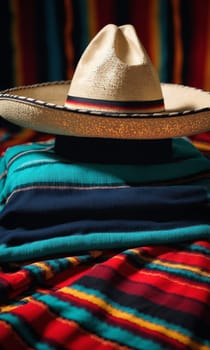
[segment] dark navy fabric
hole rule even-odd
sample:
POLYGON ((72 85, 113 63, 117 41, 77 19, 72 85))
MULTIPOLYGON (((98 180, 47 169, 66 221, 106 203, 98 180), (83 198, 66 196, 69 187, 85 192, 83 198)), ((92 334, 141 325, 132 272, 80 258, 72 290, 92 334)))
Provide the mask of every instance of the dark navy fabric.
POLYGON ((18 244, 26 242, 45 239, 51 237, 99 232, 123 232, 142 231, 168 229, 210 223, 210 214, 205 187, 199 186, 183 186, 137 187, 120 188, 116 189, 90 189, 66 190, 51 188, 22 189, 12 196, 5 207, 0 214, 0 243, 6 243, 10 245, 18 244))

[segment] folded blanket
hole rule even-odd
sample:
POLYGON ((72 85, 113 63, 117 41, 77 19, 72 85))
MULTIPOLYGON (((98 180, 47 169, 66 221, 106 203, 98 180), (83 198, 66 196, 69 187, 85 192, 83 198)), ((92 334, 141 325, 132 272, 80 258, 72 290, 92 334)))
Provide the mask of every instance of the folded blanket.
POLYGON ((0 348, 21 350, 32 349, 46 350, 121 349, 161 350, 210 349, 210 298, 210 246, 209 239, 210 231, 209 194, 210 162, 185 139, 174 139, 173 144, 173 156, 169 163, 128 165, 72 163, 54 152, 54 142, 36 143, 12 147, 2 156, 0 164, 0 305, 0 348))
POLYGON ((210 229, 210 216, 208 198, 208 192, 210 161, 204 157, 187 141, 183 139, 174 139, 173 144, 173 156, 170 162, 159 164, 144 164, 124 165, 85 163, 72 163, 56 155, 54 151, 54 143, 40 144, 38 143, 13 147, 6 152, 1 163, 1 195, 0 200, 2 207, 0 215, 0 261, 16 261, 65 253, 76 253, 82 250, 96 249, 125 248, 154 243, 159 244, 181 242, 196 239, 204 239, 209 237, 210 229))

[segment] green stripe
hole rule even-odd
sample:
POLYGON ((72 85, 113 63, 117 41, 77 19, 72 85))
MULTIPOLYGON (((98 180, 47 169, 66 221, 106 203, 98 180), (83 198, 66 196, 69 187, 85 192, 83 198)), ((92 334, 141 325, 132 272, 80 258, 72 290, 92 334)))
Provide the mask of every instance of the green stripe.
MULTIPOLYGON (((59 273, 71 268, 73 266, 74 268, 74 265, 72 265, 71 261, 64 257, 65 258, 60 258, 48 260, 43 260, 42 263, 47 265, 50 271, 51 269, 54 276, 59 273)), ((33 274, 36 279, 41 282, 45 277, 46 270, 42 266, 38 266, 32 263, 32 264, 24 266, 23 269, 28 271, 32 274, 33 274)), ((85 263, 90 262, 94 258, 89 254, 86 255, 84 255, 76 257, 81 263, 85 263)))
POLYGON ((18 333, 27 344, 34 347, 35 349, 40 350, 54 350, 54 346, 53 348, 47 344, 43 342, 37 341, 39 340, 35 337, 34 332, 30 331, 30 329, 25 322, 22 321, 19 317, 11 313, 1 313, 0 316, 0 320, 2 320, 11 325, 14 330, 18 333))
POLYGON ((207 248, 201 245, 197 244, 194 244, 190 245, 188 248, 187 246, 187 250, 189 250, 195 252, 199 252, 203 254, 207 254, 205 255, 210 256, 210 249, 207 248))
POLYGON ((5 262, 20 261, 43 257, 50 252, 52 256, 63 253, 68 254, 74 253, 79 251, 84 251, 97 249, 132 248, 143 245, 156 244, 166 244, 190 241, 201 239, 210 239, 210 225, 199 225, 190 227, 171 229, 171 230, 135 232, 104 233, 92 233, 84 235, 77 235, 61 237, 57 237, 40 241, 26 243, 19 246, 12 247, 12 246, 7 247, 5 244, 0 245, 0 261, 5 262))
POLYGON ((42 282, 45 278, 45 270, 38 266, 31 264, 32 265, 28 265, 23 268, 23 270, 25 270, 29 272, 31 276, 31 278, 35 279, 33 278, 35 277, 38 282, 42 282))
MULTIPOLYGON (((166 333, 168 328, 169 329, 177 332, 180 334, 182 334, 190 338, 191 340, 192 334, 189 330, 182 327, 176 324, 174 324, 170 323, 165 320, 158 317, 151 316, 145 313, 137 311, 135 308, 127 307, 129 306, 124 306, 115 302, 106 295, 95 289, 88 288, 82 285, 75 284, 70 288, 83 292, 88 295, 94 296, 98 298, 103 302, 103 301, 110 305, 114 308, 120 311, 124 312, 141 320, 147 321, 154 325, 160 325, 166 328, 166 333)), ((195 340, 201 342, 200 338, 195 340)), ((99 307, 100 309, 100 304, 99 307)))
POLYGON ((145 339, 135 334, 123 329, 118 326, 111 326, 105 322, 101 319, 95 316, 90 312, 84 309, 75 306, 68 302, 63 301, 56 297, 49 294, 41 295, 41 294, 36 298, 40 301, 44 303, 54 312, 59 316, 63 318, 68 320, 72 320, 78 323, 82 327, 90 332, 96 334, 105 339, 117 342, 119 344, 127 345, 135 349, 149 349, 160 350, 164 349, 159 345, 151 340, 145 339))
MULTIPOLYGON (((163 265, 157 263, 149 262, 147 261, 146 269, 149 270, 154 270, 166 272, 170 274, 171 275, 171 279, 173 279, 173 275, 184 277, 186 279, 188 278, 189 280, 194 281, 201 283, 205 283, 210 284, 210 277, 208 277, 201 275, 197 272, 189 270, 184 268, 185 264, 184 266, 183 264, 183 269, 174 267, 171 267, 163 265)), ((131 251, 126 252, 127 255, 132 255, 137 259, 137 263, 140 262, 140 264, 145 264, 145 260, 135 253, 131 251)), ((173 263, 174 265, 177 263, 173 263)))

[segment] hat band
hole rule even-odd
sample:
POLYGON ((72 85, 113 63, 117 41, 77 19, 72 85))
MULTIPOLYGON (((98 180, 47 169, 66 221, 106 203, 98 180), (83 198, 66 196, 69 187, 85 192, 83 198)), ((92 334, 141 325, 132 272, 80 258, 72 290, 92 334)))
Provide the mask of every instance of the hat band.
POLYGON ((77 109, 86 109, 106 111, 121 112, 147 112, 145 113, 154 112, 159 112, 164 110, 164 103, 163 99, 154 100, 146 101, 116 101, 108 100, 94 99, 72 96, 67 96, 66 106, 77 109))

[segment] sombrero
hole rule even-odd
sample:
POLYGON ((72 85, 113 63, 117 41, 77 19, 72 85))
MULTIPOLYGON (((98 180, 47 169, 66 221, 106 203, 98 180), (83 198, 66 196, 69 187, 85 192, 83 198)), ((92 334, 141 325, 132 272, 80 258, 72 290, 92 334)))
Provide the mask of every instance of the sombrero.
POLYGON ((157 74, 132 25, 118 26, 111 24, 103 28, 90 43, 81 58, 75 71, 72 81, 40 84, 10 89, 0 93, 0 115, 9 121, 18 125, 53 134, 81 137, 89 137, 119 139, 160 139, 190 135, 204 132, 210 130, 210 93, 201 90, 176 84, 160 84, 157 74))

